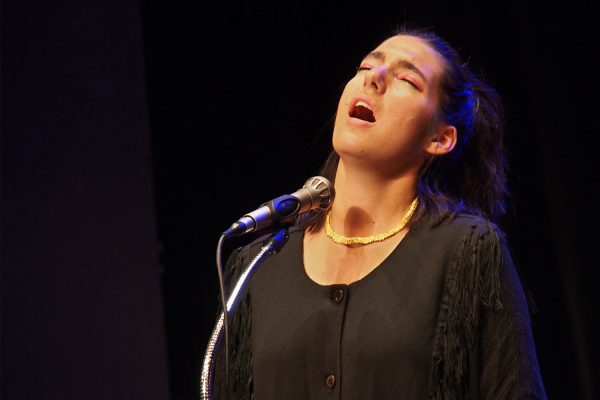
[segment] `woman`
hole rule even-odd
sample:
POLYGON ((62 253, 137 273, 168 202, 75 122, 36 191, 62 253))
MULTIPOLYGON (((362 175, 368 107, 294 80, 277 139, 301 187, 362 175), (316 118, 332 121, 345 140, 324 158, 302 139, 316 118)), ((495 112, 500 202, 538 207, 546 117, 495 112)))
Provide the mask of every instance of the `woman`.
MULTIPOLYGON (((335 184, 336 197, 328 212, 297 221, 283 250, 262 265, 253 278, 248 293, 230 324, 230 398, 281 399, 546 399, 533 341, 526 298, 505 239, 495 222, 503 215, 506 192, 502 105, 495 91, 472 74, 449 45, 430 31, 403 30, 387 39, 364 58, 355 76, 347 83, 339 101, 333 133, 333 151, 321 172, 335 184)), ((230 285, 258 250, 261 239, 232 251, 226 267, 230 285)), ((222 351, 215 375, 215 397, 224 397, 222 351)))

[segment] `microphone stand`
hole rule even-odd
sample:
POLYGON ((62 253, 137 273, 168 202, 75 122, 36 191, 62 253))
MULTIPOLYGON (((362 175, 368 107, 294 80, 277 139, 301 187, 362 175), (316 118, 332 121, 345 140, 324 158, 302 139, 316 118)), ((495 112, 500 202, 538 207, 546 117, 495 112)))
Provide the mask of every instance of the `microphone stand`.
POLYGON ((261 265, 268 257, 273 255, 280 251, 287 242, 289 237, 287 226, 279 231, 263 244, 262 248, 240 276, 226 304, 226 310, 222 312, 212 332, 206 349, 202 367, 201 380, 201 400, 211 400, 213 391, 213 377, 215 359, 214 354, 221 342, 223 330, 224 318, 223 312, 227 312, 228 319, 233 314, 240 299, 247 289, 247 283, 255 270, 257 266, 261 265))

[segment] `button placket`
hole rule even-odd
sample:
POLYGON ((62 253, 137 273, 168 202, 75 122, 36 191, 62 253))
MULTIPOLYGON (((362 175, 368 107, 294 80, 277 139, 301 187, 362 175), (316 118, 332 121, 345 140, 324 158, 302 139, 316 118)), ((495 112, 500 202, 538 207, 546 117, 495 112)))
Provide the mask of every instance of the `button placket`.
POLYGON ((331 303, 330 311, 339 325, 337 329, 339 329, 335 343, 337 348, 336 354, 330 354, 334 357, 328 361, 326 369, 324 371, 324 389, 331 393, 335 392, 340 390, 339 386, 341 381, 339 381, 340 376, 338 376, 340 369, 340 342, 339 337, 341 336, 343 327, 342 326, 346 307, 348 303, 347 300, 349 295, 348 286, 343 284, 329 286, 328 291, 329 291, 328 296, 331 303))

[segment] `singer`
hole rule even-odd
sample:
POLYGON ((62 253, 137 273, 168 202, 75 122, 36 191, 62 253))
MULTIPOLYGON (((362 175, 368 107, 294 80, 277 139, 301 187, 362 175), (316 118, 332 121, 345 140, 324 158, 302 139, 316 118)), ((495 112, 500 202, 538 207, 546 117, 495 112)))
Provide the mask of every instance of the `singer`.
MULTIPOLYGON (((335 198, 328 210, 300 215, 290 229, 288 244, 257 271, 243 300, 230 322, 229 386, 225 388, 223 352, 219 353, 215 372, 214 399, 279 399, 546 399, 530 322, 529 303, 499 222, 507 207, 506 160, 503 149, 504 115, 502 102, 494 88, 473 73, 448 43, 430 30, 401 28, 362 59, 353 78, 347 82, 339 101, 332 138, 333 151, 319 172, 335 185, 335 198)), ((259 248, 261 239, 235 249, 227 259, 225 270, 230 287, 259 248)))

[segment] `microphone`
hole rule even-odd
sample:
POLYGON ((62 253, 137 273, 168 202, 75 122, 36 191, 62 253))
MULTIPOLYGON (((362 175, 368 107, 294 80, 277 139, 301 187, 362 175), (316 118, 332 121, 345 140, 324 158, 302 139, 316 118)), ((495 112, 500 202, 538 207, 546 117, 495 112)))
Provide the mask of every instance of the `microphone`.
POLYGON ((283 225, 292 223, 298 215, 309 211, 318 210, 326 211, 329 208, 335 196, 335 191, 331 182, 327 179, 321 176, 315 176, 308 179, 305 183, 302 188, 291 194, 278 197, 268 202, 262 204, 258 209, 246 214, 230 226, 227 230, 222 233, 226 236, 240 236, 247 233, 254 232, 272 225, 283 225))

